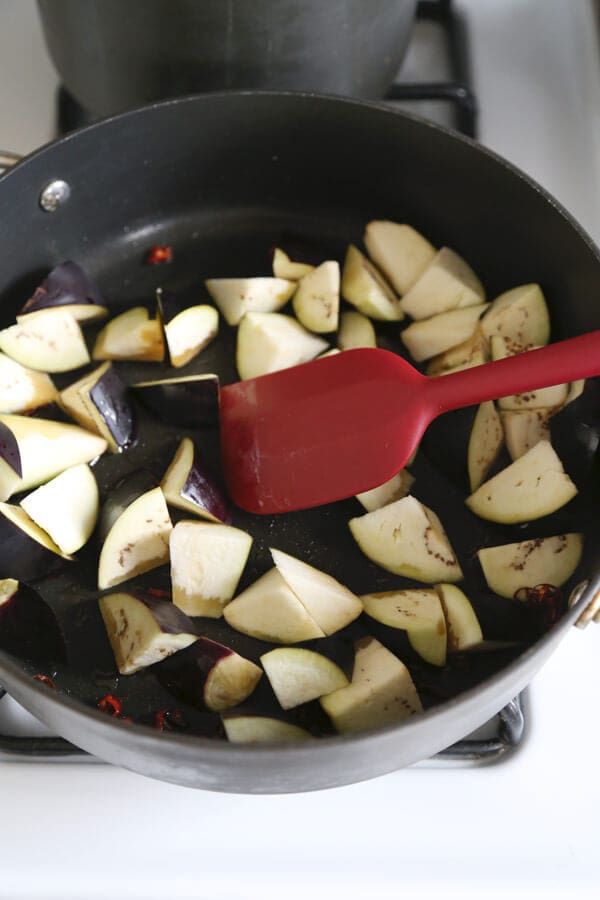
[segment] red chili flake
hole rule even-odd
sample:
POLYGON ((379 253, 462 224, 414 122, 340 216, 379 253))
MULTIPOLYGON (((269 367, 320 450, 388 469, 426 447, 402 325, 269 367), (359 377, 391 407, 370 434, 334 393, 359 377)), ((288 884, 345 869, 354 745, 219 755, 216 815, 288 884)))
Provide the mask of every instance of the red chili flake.
POLYGON ((561 590, 553 585, 544 583, 531 587, 524 587, 517 590, 514 595, 515 599, 526 603, 534 615, 538 617, 543 628, 547 629, 557 622, 564 610, 564 599, 561 590))
POLYGON ((166 590, 162 589, 154 588, 146 588, 144 593, 160 598, 165 598, 170 597, 170 592, 166 590))
POLYGON ((119 699, 110 694, 107 694, 99 701, 97 705, 100 710, 115 718, 121 716, 122 708, 122 704, 119 699))
POLYGON ((174 731, 185 730, 189 725, 182 713, 176 709, 171 710, 167 709, 166 710, 160 709, 155 712, 154 721, 155 727, 160 731, 174 731))
POLYGON ((146 259, 146 263, 150 265, 164 264, 171 263, 173 259, 173 248, 169 245, 155 245, 149 252, 146 259))
POLYGON ((37 674, 33 676, 34 680, 39 681, 46 685, 51 689, 56 690, 56 686, 53 680, 49 676, 42 674, 37 674))

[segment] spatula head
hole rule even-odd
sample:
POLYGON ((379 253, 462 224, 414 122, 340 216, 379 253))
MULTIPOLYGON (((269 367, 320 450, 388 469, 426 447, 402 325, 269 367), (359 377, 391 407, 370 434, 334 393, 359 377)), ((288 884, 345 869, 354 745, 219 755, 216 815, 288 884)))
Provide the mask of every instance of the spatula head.
POLYGON ((411 456, 430 417, 419 402, 420 388, 426 379, 398 355, 383 350, 356 349, 223 388, 221 392, 221 448, 225 479, 230 495, 235 503, 250 512, 266 514, 302 509, 338 500, 375 487, 393 476, 411 456))

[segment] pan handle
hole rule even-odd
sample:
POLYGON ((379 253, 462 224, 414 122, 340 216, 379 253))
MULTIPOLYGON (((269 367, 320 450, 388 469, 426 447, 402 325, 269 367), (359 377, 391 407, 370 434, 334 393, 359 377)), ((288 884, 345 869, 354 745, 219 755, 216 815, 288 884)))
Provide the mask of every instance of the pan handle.
POLYGON ((22 156, 13 152, 0 150, 0 174, 17 163, 22 159, 22 156))
POLYGON ((600 574, 597 574, 595 578, 581 582, 571 593, 568 599, 569 608, 577 607, 581 609, 580 615, 574 623, 576 627, 583 629, 592 621, 600 625, 600 574))

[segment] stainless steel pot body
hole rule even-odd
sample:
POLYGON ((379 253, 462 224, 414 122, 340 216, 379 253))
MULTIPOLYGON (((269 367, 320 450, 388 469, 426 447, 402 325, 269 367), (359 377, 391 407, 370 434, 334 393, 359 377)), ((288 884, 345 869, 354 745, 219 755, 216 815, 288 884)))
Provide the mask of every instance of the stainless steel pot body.
POLYGON ((308 90, 375 99, 383 97, 397 72, 407 46, 416 9, 415 0, 211 0, 60 0, 37 0, 49 52, 66 88, 84 107, 99 117, 154 101, 195 92, 228 89, 308 90))

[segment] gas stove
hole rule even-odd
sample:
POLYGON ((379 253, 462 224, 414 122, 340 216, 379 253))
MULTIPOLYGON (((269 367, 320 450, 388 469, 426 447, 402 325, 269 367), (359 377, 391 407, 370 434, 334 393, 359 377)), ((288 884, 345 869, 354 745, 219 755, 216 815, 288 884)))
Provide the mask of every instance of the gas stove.
MULTIPOLYGON (((11 815, 0 817, 0 898, 103 898, 116 891, 134 898, 173 897, 299 897, 309 891, 341 888, 347 897, 396 895, 401 890, 461 898, 527 890, 529 896, 559 897, 568 889, 580 898, 595 896, 600 869, 594 853, 595 813, 600 796, 595 775, 595 743, 600 737, 594 686, 597 662, 593 644, 598 635, 573 633, 538 677, 525 697, 518 698, 482 730, 428 763, 363 784, 312 795, 255 798, 212 795, 148 781, 94 760, 51 734, 7 696, 0 700, 0 796, 11 815), (503 765, 464 765, 502 760, 503 765)), ((570 210, 596 241, 600 241, 600 59, 594 4, 585 0, 570 5, 557 0, 466 0, 454 3, 424 0, 408 53, 389 99, 407 109, 474 135, 532 175, 570 210)), ((42 41, 33 0, 5 0, 0 6, 0 145, 23 154, 80 123, 85 115, 59 87, 42 41)))

